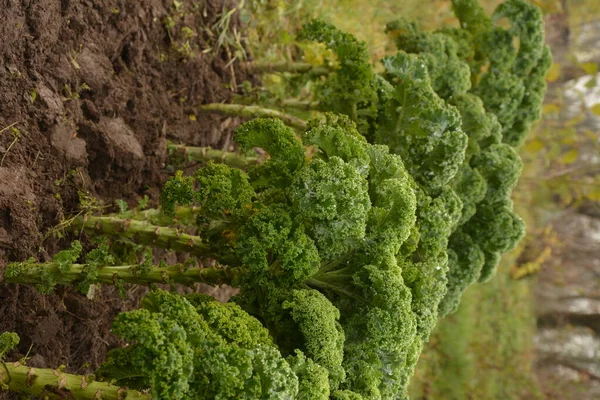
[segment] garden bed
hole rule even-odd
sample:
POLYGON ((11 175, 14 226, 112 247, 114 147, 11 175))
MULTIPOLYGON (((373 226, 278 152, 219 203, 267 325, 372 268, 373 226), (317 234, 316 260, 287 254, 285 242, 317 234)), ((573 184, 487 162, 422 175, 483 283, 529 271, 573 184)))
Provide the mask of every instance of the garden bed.
MULTIPOLYGON (((228 147, 233 125, 231 118, 204 115, 196 117, 193 108, 199 104, 226 101, 246 77, 234 69, 229 51, 218 45, 219 22, 235 4, 227 0, 212 0, 200 3, 147 0, 133 2, 108 0, 89 1, 51 0, 32 1, 6 1, 1 8, 0 43, 0 204, 0 277, 7 262, 34 258, 44 261, 75 237, 57 228, 86 202, 97 201, 111 208, 117 198, 132 205, 147 195, 151 204, 156 204, 159 189, 166 178, 166 143, 170 139, 197 146, 228 147), (184 26, 192 29, 189 39, 178 34, 184 26)), ((13 331, 21 336, 20 354, 35 354, 28 364, 39 368, 68 364, 68 370, 82 373, 95 370, 113 343, 109 331, 111 321, 118 312, 135 307, 144 289, 129 290, 124 300, 107 286, 90 301, 70 288, 59 289, 49 296, 39 295, 32 286, 0 285, 0 332, 13 331)), ((239 26, 234 13, 226 29, 239 26)))

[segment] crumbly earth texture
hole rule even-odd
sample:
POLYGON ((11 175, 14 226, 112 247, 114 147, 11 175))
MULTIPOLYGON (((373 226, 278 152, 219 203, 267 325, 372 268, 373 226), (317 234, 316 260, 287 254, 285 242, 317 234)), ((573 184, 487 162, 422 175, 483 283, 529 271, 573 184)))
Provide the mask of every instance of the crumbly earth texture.
MULTIPOLYGON (((114 211, 114 200, 123 199, 133 206, 145 195, 149 195, 151 206, 157 204, 159 189, 170 173, 165 151, 167 139, 197 146, 229 147, 232 129, 239 121, 214 115, 195 115, 194 107, 203 103, 228 101, 247 77, 231 63, 233 50, 218 43, 219 36, 227 30, 240 29, 236 11, 228 26, 218 23, 237 3, 232 0, 172 1, 168 0, 0 0, 0 129, 0 280, 5 263, 35 257, 43 262, 80 235, 55 229, 92 199, 114 211)), ((38 367, 57 367, 63 363, 72 372, 87 373, 96 368, 115 341, 109 331, 111 321, 118 312, 134 308, 145 289, 129 287, 127 298, 121 299, 112 288, 106 287, 91 300, 69 288, 58 287, 53 295, 41 296, 33 288, 0 284, 0 331, 16 331, 21 337, 21 343, 10 359, 30 354, 29 364, 38 367)), ((5 393, 0 393, 0 399, 11 398, 5 393)))

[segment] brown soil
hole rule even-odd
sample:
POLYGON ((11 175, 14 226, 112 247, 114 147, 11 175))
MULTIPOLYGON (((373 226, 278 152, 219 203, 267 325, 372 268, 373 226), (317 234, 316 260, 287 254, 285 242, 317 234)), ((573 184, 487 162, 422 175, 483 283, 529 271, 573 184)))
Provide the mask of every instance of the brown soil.
MULTIPOLYGON (((185 1, 153 0, 0 0, 0 207, 0 277, 5 263, 33 257, 44 261, 75 237, 69 233, 61 239, 49 234, 52 228, 80 209, 82 194, 96 198, 109 206, 117 199, 125 199, 131 206, 146 193, 155 205, 159 189, 166 177, 166 139, 192 144, 220 148, 229 145, 232 121, 218 116, 194 115, 194 106, 205 103, 227 101, 238 84, 248 78, 231 66, 228 50, 215 48, 218 35, 215 24, 225 12, 235 5, 232 0, 185 1), (193 28, 193 36, 185 38, 183 26, 193 28), (175 25, 168 31, 164 23, 170 19, 175 25)), ((110 322, 117 312, 134 307, 143 289, 131 288, 128 299, 121 300, 111 288, 106 288, 92 301, 68 288, 59 288, 54 295, 41 296, 31 288, 0 284, 0 331, 16 331, 22 338, 17 354, 37 355, 29 362, 37 367, 67 365, 71 371, 89 372, 101 362, 114 339, 109 334, 110 322)), ((234 17, 232 24, 240 25, 234 17)))

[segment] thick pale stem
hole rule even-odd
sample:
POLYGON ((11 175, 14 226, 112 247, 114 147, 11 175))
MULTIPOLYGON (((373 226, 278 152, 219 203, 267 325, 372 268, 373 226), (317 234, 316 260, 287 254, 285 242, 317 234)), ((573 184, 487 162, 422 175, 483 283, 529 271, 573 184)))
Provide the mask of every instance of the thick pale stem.
POLYGON ((179 229, 159 226, 152 224, 148 222, 109 216, 94 216, 86 215, 75 219, 72 226, 76 229, 82 229, 92 235, 96 235, 123 238, 129 239, 136 244, 147 245, 176 251, 187 252, 195 256, 216 258, 209 244, 203 242, 202 238, 181 232, 179 229))
POLYGON ((300 110, 318 110, 320 105, 319 101, 304 100, 290 99, 281 100, 281 106, 285 108, 294 108, 300 110))
POLYGON ((292 115, 287 114, 277 110, 269 109, 257 106, 233 104, 212 103, 204 105, 198 107, 198 112, 209 113, 213 112, 228 115, 250 118, 262 117, 269 118, 277 118, 282 120, 286 124, 294 128, 301 130, 305 130, 307 127, 307 122, 292 115))
POLYGON ((109 214, 108 216, 124 219, 130 219, 149 222, 156 225, 165 226, 172 225, 174 221, 186 225, 193 224, 198 216, 201 212, 201 208, 194 206, 177 206, 175 209, 175 214, 174 218, 166 215, 159 209, 152 208, 140 211, 138 210, 128 210, 124 212, 109 214))
POLYGON ((47 399, 103 400, 118 400, 122 399, 133 400, 151 399, 151 395, 103 382, 94 381, 92 376, 85 376, 69 374, 57 370, 32 368, 16 362, 14 363, 0 363, 0 393, 4 387, 12 391, 35 396, 40 398, 47 399))
POLYGON ((211 161, 228 165, 232 167, 241 169, 246 168, 259 162, 259 158, 254 156, 246 156, 236 153, 213 149, 209 147, 195 147, 173 144, 169 144, 167 148, 170 156, 176 155, 180 155, 186 158, 186 159, 204 163, 211 161))
POLYGON ((261 72, 265 73, 272 72, 307 73, 314 76, 319 76, 326 75, 333 71, 333 69, 329 67, 321 65, 314 65, 302 62, 275 62, 271 63, 251 61, 243 64, 245 68, 255 72, 261 72))
MULTIPOLYGON (((196 283, 202 283, 213 286, 228 284, 235 280, 239 270, 232 268, 190 268, 182 264, 178 264, 164 267, 160 266, 152 266, 145 269, 139 265, 107 266, 99 267, 95 272, 93 282, 88 283, 114 284, 120 281, 133 284, 144 285, 163 283, 178 283, 190 286, 196 283)), ((7 283, 44 285, 48 275, 52 276, 53 283, 58 284, 69 285, 89 279, 86 273, 86 264, 73 264, 66 270, 61 271, 56 263, 50 262, 46 263, 23 263, 8 265, 3 282, 7 283)))

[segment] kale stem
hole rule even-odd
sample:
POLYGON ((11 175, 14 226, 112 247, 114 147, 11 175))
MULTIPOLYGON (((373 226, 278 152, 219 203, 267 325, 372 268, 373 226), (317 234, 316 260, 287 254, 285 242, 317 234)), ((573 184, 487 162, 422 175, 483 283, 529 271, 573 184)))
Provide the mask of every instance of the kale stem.
POLYGON ((0 386, 6 386, 9 390, 42 398, 49 398, 53 399, 68 398, 79 400, 108 399, 122 399, 134 400, 151 399, 150 395, 141 393, 135 390, 131 390, 105 382, 99 382, 90 377, 65 373, 59 370, 35 368, 23 365, 18 362, 8 363, 3 362, 0 366, 0 386))
POLYGON ((247 62, 242 65, 246 68, 254 72, 272 73, 277 72, 302 73, 307 73, 312 76, 320 76, 329 74, 332 70, 331 68, 321 65, 314 65, 303 62, 259 62, 254 61, 250 62, 247 62))
POLYGON ((281 107, 286 108, 294 108, 300 110, 319 110, 320 103, 317 101, 306 100, 288 99, 284 99, 278 102, 281 107))
MULTIPOLYGON (((120 281, 133 284, 146 285, 162 283, 178 283, 189 286, 195 283, 202 283, 213 286, 232 283, 238 275, 238 268, 219 268, 215 267, 205 268, 190 268, 182 263, 169 266, 155 266, 145 267, 134 263, 134 265, 106 266, 98 267, 91 283, 114 284, 120 281)), ((39 263, 24 262, 8 264, 3 282, 6 283, 43 285, 46 281, 48 276, 52 276, 54 284, 69 285, 89 279, 86 269, 87 264, 73 264, 61 271, 58 264, 53 262, 39 263)))
POLYGON ((197 111, 205 113, 218 113, 228 115, 250 118, 262 117, 269 118, 279 118, 286 124, 292 127, 304 131, 307 127, 307 122, 292 115, 287 114, 277 110, 250 105, 213 103, 199 106, 197 111))
POLYGON ((167 146, 169 156, 173 158, 179 155, 183 156, 186 160, 190 160, 205 163, 209 161, 212 161, 225 164, 235 168, 244 169, 259 162, 259 157, 255 156, 246 156, 237 153, 213 149, 209 147, 195 147, 169 143, 167 146))
POLYGON ((363 300, 356 294, 349 290, 350 286, 346 283, 347 284, 338 285, 318 279, 313 277, 308 279, 305 283, 308 286, 315 289, 321 289, 319 290, 334 292, 347 297, 352 298, 356 300, 363 300))
POLYGON ((163 226, 169 226, 175 222, 179 222, 184 225, 189 225, 194 224, 201 211, 201 207, 191 206, 177 206, 175 209, 175 217, 176 221, 171 217, 164 214, 161 209, 156 208, 152 208, 140 211, 135 209, 107 215, 110 216, 125 219, 131 219, 141 221, 147 221, 153 224, 163 226))
POLYGON ((146 221, 141 221, 111 216, 96 216, 86 215, 75 218, 72 225, 75 230, 80 229, 93 236, 104 236, 130 239, 134 243, 189 253, 196 256, 216 258, 216 255, 210 245, 203 242, 201 237, 184 233, 176 228, 164 227, 152 224, 146 221))

